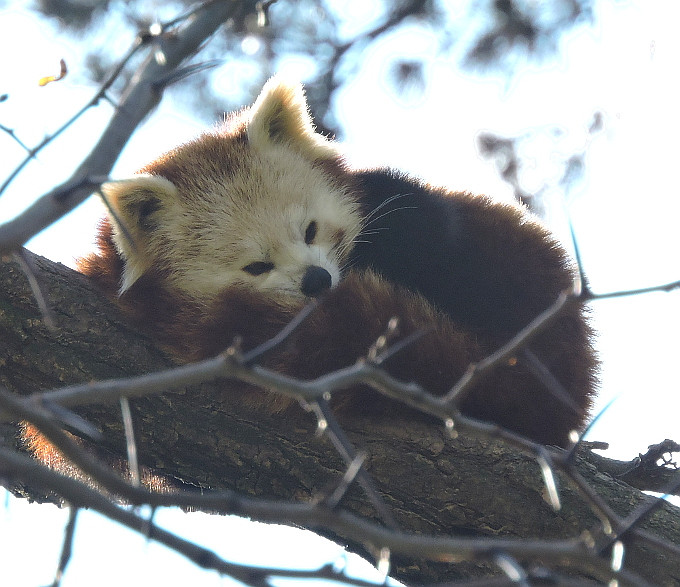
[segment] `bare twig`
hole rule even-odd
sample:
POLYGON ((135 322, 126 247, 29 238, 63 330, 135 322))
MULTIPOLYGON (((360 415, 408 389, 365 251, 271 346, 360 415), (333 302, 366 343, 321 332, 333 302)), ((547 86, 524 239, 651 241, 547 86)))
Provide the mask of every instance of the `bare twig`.
POLYGON ((126 498, 130 496, 128 489, 130 485, 118 476, 110 466, 102 463, 76 443, 62 430, 50 413, 40 406, 31 405, 15 395, 0 387, 0 410, 9 414, 18 420, 27 421, 39 428, 42 434, 58 448, 63 454, 70 461, 87 475, 96 480, 103 487, 114 495, 122 496, 126 498))
POLYGON ((525 348, 529 341, 542 332, 559 316, 564 306, 575 298, 571 291, 563 291, 552 305, 534 319, 496 352, 475 364, 471 364, 466 373, 444 397, 443 402, 449 405, 459 404, 463 397, 476 385, 492 372, 498 365, 503 363, 516 354, 518 350, 525 348))
MULTIPOLYGON (((678 473, 678 468, 665 462, 661 464, 657 462, 662 455, 680 451, 677 443, 667 439, 650 447, 647 453, 638 455, 631 460, 623 461, 614 459, 595 453, 592 449, 605 449, 609 446, 599 446, 595 443, 584 442, 585 446, 580 448, 578 454, 584 460, 594 465, 598 470, 622 481, 631 486, 644 491, 654 491, 662 494, 669 491, 669 485, 678 473)), ((675 495, 680 493, 676 490, 675 495)))
POLYGON ((47 296, 44 292, 36 273, 32 257, 28 256, 24 248, 19 248, 14 254, 14 258, 16 259, 26 276, 37 304, 43 317, 43 321, 48 328, 54 332, 57 328, 56 321, 53 313, 47 301, 47 296))
POLYGON ((665 284, 644 288, 629 290, 625 290, 598 294, 589 292, 586 297, 587 300, 599 300, 620 297, 631 296, 660 291, 669 292, 680 287, 680 280, 665 284))
MULTIPOLYGON (((118 506, 95 490, 78 481, 60 475, 13 451, 0 447, 0 476, 12 473, 15 478, 49 488, 69 497, 70 503, 79 507, 86 507, 102 514, 111 520, 140 533, 182 555, 203 569, 211 569, 230 576, 249 585, 258 584, 265 578, 274 577, 330 579, 361 587, 374 587, 374 582, 348 577, 328 564, 316 570, 304 571, 286 569, 259 567, 230 563, 219 557, 212 551, 197 545, 157 526, 150 525, 148 520, 131 511, 118 506)), ((143 494, 144 490, 136 490, 143 494)))
MULTIPOLYGON (((324 429, 329 436, 335 448, 345 462, 348 467, 353 467, 357 460, 357 453, 335 417, 326 399, 322 397, 312 404, 315 408, 319 421, 325 421, 326 425, 324 429)), ((398 529, 398 524, 377 491, 372 479, 361 466, 356 473, 357 480, 381 518, 389 528, 398 529)))
POLYGON ((57 571, 55 575, 55 579, 53 583, 53 587, 59 587, 64 572, 71 558, 73 549, 73 540, 75 532, 78 509, 79 508, 71 507, 69 509, 69 517, 64 534, 64 538, 57 571))
MULTIPOLYGON (((557 540, 539 539, 433 537, 406 533, 385 528, 344 511, 334 511, 319 504, 300 504, 249 498, 225 491, 201 495, 185 493, 155 494, 128 485, 129 496, 137 503, 151 503, 157 506, 188 506, 248 516, 261 521, 295 523, 305 526, 323 526, 365 545, 381 545, 394 553, 400 553, 442 561, 456 561, 495 560, 500 551, 518 560, 532 560, 553 561, 570 565, 585 565, 597 570, 605 576, 619 579, 622 585, 648 585, 645 581, 628 570, 612 571, 607 560, 594 556, 593 551, 578 539, 557 540)), ((10 450, 0 447, 0 474, 48 487, 67 497, 71 504, 92 509, 139 532, 148 531, 148 522, 129 511, 121 509, 92 489, 77 481, 57 474, 10 450)), ((150 533, 150 538, 168 546, 205 568, 212 568, 240 580, 244 578, 244 570, 251 567, 226 563, 210 552, 160 529, 154 525, 150 533)), ((295 577, 324 577, 310 572, 261 569, 262 574, 295 577)), ((336 573, 335 579, 347 580, 336 573)))
POLYGON ((333 492, 323 498, 323 501, 326 506, 332 509, 337 508, 343 498, 356 479, 357 474, 360 471, 367 456, 365 452, 359 452, 347 468, 339 483, 336 486, 333 492))
POLYGON ((118 77, 127 64, 140 48, 142 45, 141 38, 138 37, 126 55, 104 82, 94 97, 52 134, 47 136, 34 148, 26 148, 28 155, 6 179, 0 187, 0 195, 2 195, 7 188, 30 161, 45 147, 53 141, 66 130, 88 110, 98 104, 100 100, 106 96, 106 93, 118 77))
POLYGON ((537 379, 542 382, 548 391, 565 406, 580 415, 584 415, 584 410, 577 404, 562 385, 552 373, 534 353, 526 346, 520 350, 521 361, 537 379))
POLYGON ((134 427, 132 415, 129 402, 127 397, 121 397, 120 400, 121 411, 125 434, 128 461, 128 465, 133 485, 139 486, 141 483, 141 478, 139 464, 137 454, 137 445, 135 439, 134 427))
MULTIPOLYGON (((208 2, 195 12, 182 28, 173 32, 171 40, 161 37, 153 40, 161 46, 164 58, 160 64, 153 51, 125 90, 115 113, 99 141, 71 177, 65 183, 43 196, 18 216, 0 226, 0 253, 11 251, 22 245, 32 236, 74 208, 92 193, 92 188, 85 186, 67 190, 67 197, 55 198, 55 193, 64 192, 64 186, 78 185, 83 177, 95 175, 103 176, 108 175, 120 152, 139 123, 161 101, 162 89, 156 84, 180 65, 188 56, 193 55, 201 45, 218 27, 241 7, 241 2, 208 2)), ((38 151, 66 128, 86 110, 98 102, 116 78, 112 75, 89 103, 55 134, 33 149, 25 161, 11 174, 0 188, 0 194, 38 151)), ((145 37, 140 37, 118 68, 117 73, 137 50, 145 37)))
MULTIPOLYGON (((304 322, 316 307, 317 303, 313 301, 305 306, 282 330, 269 340, 245 353, 240 357, 240 361, 247 366, 260 362, 268 356, 290 337, 304 322)), ((227 352, 233 352, 228 350, 227 352)))
MULTIPOLYGON (((16 132, 12 129, 0 123, 0 130, 7 134, 15 141, 19 144, 19 146, 30 154, 31 153, 31 149, 17 137, 16 132)), ((1 196, 2 191, 0 191, 1 196)))

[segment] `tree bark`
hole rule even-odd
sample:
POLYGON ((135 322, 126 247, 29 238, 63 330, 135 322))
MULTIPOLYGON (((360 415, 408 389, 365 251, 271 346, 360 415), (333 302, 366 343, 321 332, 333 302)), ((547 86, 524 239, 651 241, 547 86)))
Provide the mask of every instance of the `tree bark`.
MULTIPOLYGON (((562 509, 555 513, 544 499, 544 483, 536 460, 494 439, 452 438, 444 428, 425 419, 408 424, 358 419, 341 424, 353 443, 368 454, 365 465, 402 530, 433 535, 541 538, 546 539, 576 537, 599 523, 579 492, 564 476, 559 478, 562 509)), ((246 495, 302 501, 326 495, 346 469, 325 436, 316 436, 316 418, 302 408, 284 418, 250 411, 229 390, 228 381, 207 383, 186 390, 130 400, 133 409, 140 460, 153 470, 181 481, 184 487, 236 490, 246 495)), ((31 255, 36 274, 58 323, 56 332, 46 328, 26 278, 15 261, 0 264, 0 385, 22 395, 81 382, 131 376, 166 368, 173 363, 146 338, 127 325, 113 304, 102 297, 83 276, 63 266, 31 255)), ((493 567, 483 563, 447 564, 414 559, 403 554, 394 555, 392 575, 401 580, 420 583, 487 576, 493 567)), ((671 585, 680 583, 680 557, 631 541, 627 546, 625 566, 654 584, 671 585)), ((651 498, 600 471, 592 464, 580 461, 579 470, 589 484, 620 515, 626 515, 651 498)), ((116 455, 125 455, 125 438, 118 404, 84 406, 75 410, 105 433, 101 447, 116 455)), ((673 544, 680 545, 680 510, 666 503, 638 526, 673 544)), ((353 486, 341 503, 344 508, 373 520, 377 516, 361 490, 353 486)), ((0 428, 5 445, 19 445, 16 425, 0 428)), ((581 576, 603 579, 594 568, 581 568, 581 576)))

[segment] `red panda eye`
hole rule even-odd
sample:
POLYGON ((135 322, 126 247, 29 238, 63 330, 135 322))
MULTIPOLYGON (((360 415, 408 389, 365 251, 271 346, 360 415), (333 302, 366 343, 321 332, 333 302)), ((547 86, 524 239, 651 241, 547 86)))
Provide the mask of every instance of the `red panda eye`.
POLYGON ((253 262, 243 267, 242 270, 250 274, 255 276, 260 275, 266 273, 270 271, 274 268, 274 264, 270 262, 253 262))
POLYGON ((317 233, 317 225, 316 221, 311 221, 308 226, 305 233, 305 243, 309 245, 313 243, 317 233))

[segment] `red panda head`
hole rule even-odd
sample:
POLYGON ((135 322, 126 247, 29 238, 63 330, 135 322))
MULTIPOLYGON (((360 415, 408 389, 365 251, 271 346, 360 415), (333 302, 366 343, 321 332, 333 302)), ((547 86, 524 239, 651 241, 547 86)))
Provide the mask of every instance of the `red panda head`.
POLYGON ((236 284, 284 296, 313 296, 335 285, 361 227, 359 209, 349 187, 347 171, 335 144, 314 131, 301 85, 290 85, 275 79, 269 81, 252 107, 232 116, 222 128, 181 146, 143 168, 137 177, 105 184, 102 190, 112 209, 113 241, 125 265, 120 290, 121 294, 153 267, 172 285, 197 300, 209 301, 225 288, 236 284))

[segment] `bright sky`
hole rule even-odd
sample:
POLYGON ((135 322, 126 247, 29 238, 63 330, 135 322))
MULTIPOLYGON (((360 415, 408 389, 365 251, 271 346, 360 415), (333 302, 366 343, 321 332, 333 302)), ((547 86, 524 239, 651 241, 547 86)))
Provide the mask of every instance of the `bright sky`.
MULTIPOLYGON (((531 188, 554 182, 561 172, 560 161, 572 153, 587 149, 586 180, 567 202, 592 288, 600 292, 654 285, 679 280, 680 232, 677 227, 680 208, 676 155, 680 131, 678 71, 680 42, 677 32, 680 8, 676 0, 653 2, 601 2, 596 26, 572 34, 558 63, 535 67, 511 80, 489 81, 458 73, 435 55, 435 47, 427 34, 387 39, 368 57, 358 78, 340 92, 336 106, 347 133, 346 148, 351 159, 362 164, 388 163, 437 183, 508 198, 508 188, 498 180, 492 164, 479 158, 474 142, 478 132, 485 129, 509 136, 530 132, 536 139, 526 146, 529 164, 522 177, 531 188), (388 92, 384 57, 406 53, 426 56, 433 83, 424 99, 399 103, 388 92), (596 110, 604 113, 604 131, 589 139, 586 131, 596 110)), ((630 459, 664 437, 679 440, 680 390, 676 370, 680 324, 680 291, 593 303, 593 314, 603 366, 600 406, 619 396, 589 437, 610 442, 609 457, 630 459)), ((0 51, 4 58, 0 91, 11 97, 0 105, 0 123, 13 128, 24 142, 33 146, 65 120, 96 91, 93 86, 78 86, 68 79, 38 89, 36 79, 57 72, 59 57, 77 67, 80 52, 58 37, 50 27, 15 9, 0 14, 0 51)), ((0 513, 0 552, 4 552, 0 583, 40 585, 52 581, 65 512, 12 500, 0 513), (44 553, 46 567, 20 557, 28 542, 42 541, 31 551, 44 553)), ((0 199, 0 221, 11 217, 70 174, 93 145, 111 110, 105 103, 90 112, 32 164, 0 199)), ((127 557, 148 557, 158 548, 123 531, 104 534, 94 516, 84 518, 77 534, 76 557, 63 583, 66 587, 90 584, 89 569, 108 569, 99 585, 115 585, 134 576, 133 585, 151 581, 132 559, 125 567, 111 565, 111 548, 127 557), (102 536, 111 541, 103 552, 102 536)), ((113 172, 122 178, 157 154, 195 135, 204 126, 167 103, 137 132, 113 172)), ((234 548, 249 536, 257 536, 239 557, 255 551, 261 560, 292 540, 274 536, 271 528, 256 534, 223 524, 224 519, 168 512, 168 523, 185 533, 200 532, 208 545, 236 559, 234 548)), ((95 222, 102 212, 100 203, 92 198, 66 220, 29 242, 30 249, 66 264, 91 249, 95 222)), ((23 159, 23 153, 9 137, 0 133, 0 181, 23 159)), ((563 236, 565 220, 562 194, 552 188, 550 223, 563 236)), ((194 567, 181 561, 167 571, 172 584, 196 579, 194 567)), ((295 74, 299 65, 291 61, 288 73, 295 74)), ((122 39, 121 54, 128 40, 122 39)))

